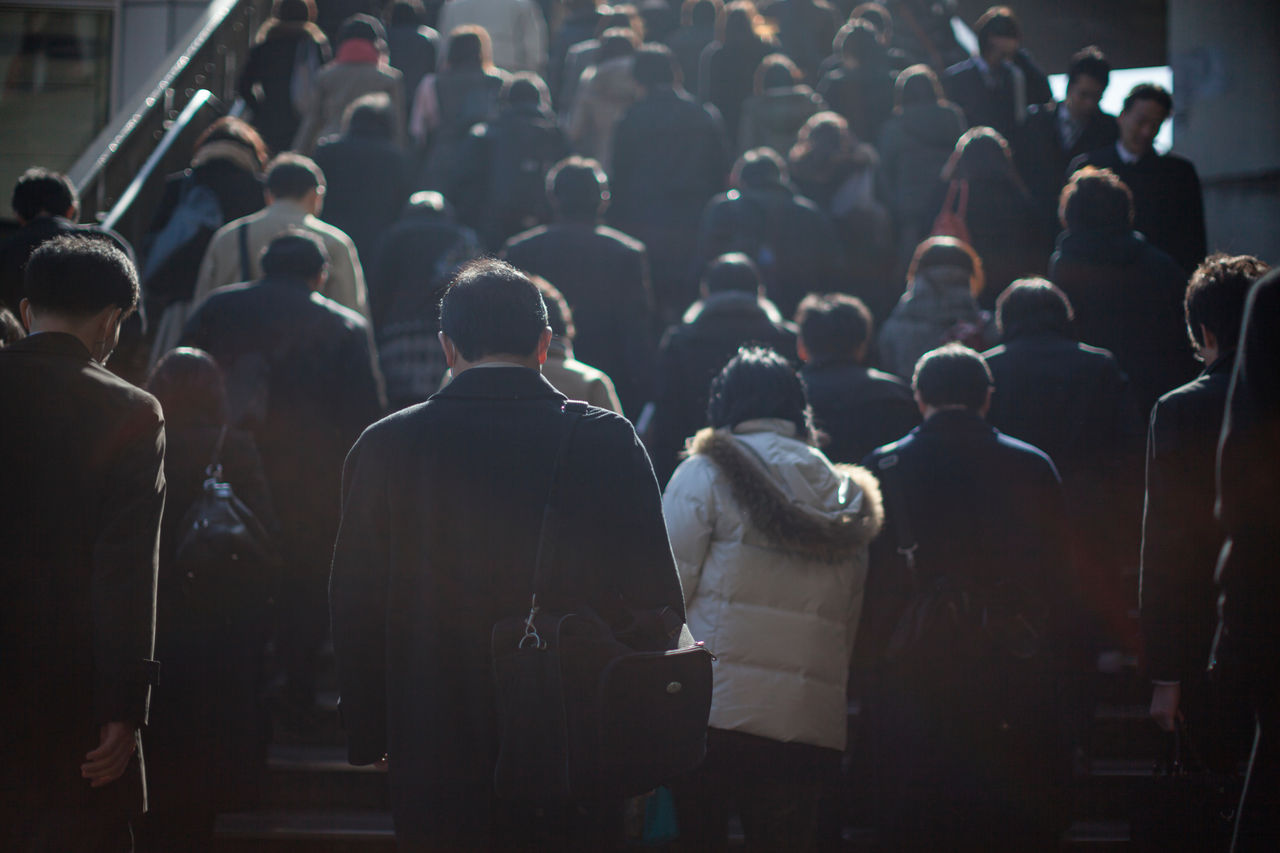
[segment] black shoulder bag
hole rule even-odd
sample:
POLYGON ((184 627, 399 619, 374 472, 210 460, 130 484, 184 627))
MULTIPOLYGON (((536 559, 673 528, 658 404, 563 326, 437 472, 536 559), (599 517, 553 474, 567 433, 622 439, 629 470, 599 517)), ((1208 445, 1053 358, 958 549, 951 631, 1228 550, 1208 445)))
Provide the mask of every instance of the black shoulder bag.
POLYGON ((217 439, 200 496, 183 516, 174 560, 193 609, 218 616, 234 616, 246 606, 246 590, 264 587, 264 573, 276 563, 276 554, 266 530, 251 510, 236 497, 230 484, 223 480, 220 458, 228 428, 224 425, 217 439))
POLYGON ((617 632, 588 608, 560 611, 544 608, 538 599, 554 556, 559 531, 558 482, 576 424, 586 410, 586 403, 570 402, 565 407, 565 425, 542 519, 529 614, 500 620, 492 629, 491 644, 496 691, 499 752, 494 772, 494 791, 501 798, 545 803, 639 795, 698 765, 704 757, 712 688, 712 655, 699 644, 677 648, 682 622, 673 609, 631 614, 636 623, 662 626, 666 650, 650 651, 627 635, 617 632))

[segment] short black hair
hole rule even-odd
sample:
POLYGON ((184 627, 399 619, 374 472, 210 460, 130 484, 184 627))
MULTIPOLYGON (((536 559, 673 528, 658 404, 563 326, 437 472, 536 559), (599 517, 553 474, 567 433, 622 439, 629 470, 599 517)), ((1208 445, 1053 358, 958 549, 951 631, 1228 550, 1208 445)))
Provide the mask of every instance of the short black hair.
POLYGON ((372 138, 389 141, 393 138, 395 131, 395 112, 390 98, 384 91, 364 95, 351 102, 344 111, 342 121, 343 131, 353 136, 372 138))
POLYGON ((745 421, 757 419, 781 419, 795 424, 797 439, 814 441, 812 411, 808 404, 803 383, 790 363, 782 356, 769 347, 744 347, 728 362, 711 383, 707 414, 709 425, 714 428, 731 428, 745 421))
POLYGON ((547 194, 557 212, 566 219, 593 219, 600 213, 601 205, 609 199, 608 179, 597 160, 574 155, 562 160, 549 171, 546 180, 547 194))
POLYGON ((759 293, 763 283, 758 267, 748 255, 738 252, 722 254, 710 262, 703 273, 701 284, 708 293, 713 293, 730 291, 748 293, 754 295, 759 293))
POLYGON ((41 167, 34 167, 26 170, 15 185, 11 200, 12 209, 22 221, 27 222, 43 214, 53 216, 63 216, 79 202, 74 186, 66 175, 41 167))
POLYGON ((723 7, 721 0, 684 0, 681 6, 681 27, 714 27, 723 7))
POLYGON ((512 75, 503 86, 500 95, 500 102, 505 105, 530 105, 545 109, 549 107, 550 101, 550 95, 546 84, 540 76, 531 72, 520 72, 512 75))
POLYGON ((450 338, 467 361, 474 361, 492 354, 533 355, 548 319, 546 305, 536 286, 523 272, 505 262, 489 258, 480 258, 460 267, 442 298, 440 320, 441 330, 450 338))
POLYGON ((265 276, 297 277, 309 281, 313 279, 328 265, 329 257, 323 242, 311 232, 296 228, 291 228, 284 233, 274 238, 269 244, 261 258, 261 269, 265 276))
POLYGON ((322 170, 308 157, 290 152, 286 152, 275 157, 268 165, 266 176, 266 190, 276 199, 300 200, 310 192, 325 187, 325 180, 322 170))
POLYGON ((24 276, 25 293, 31 304, 37 308, 67 317, 89 317, 109 307, 118 307, 129 313, 138 305, 139 283, 136 268, 127 255, 105 237, 64 235, 45 242, 29 257, 24 276))
POLYGON ((1152 100, 1161 106, 1167 115, 1173 111, 1173 101, 1171 93, 1161 85, 1147 82, 1135 85, 1126 96, 1122 105, 1122 113, 1128 111, 1138 100, 1152 100))
POLYGON ((976 411, 981 409, 987 399, 988 391, 994 384, 990 370, 982 356, 974 350, 959 343, 950 343, 924 354, 916 363, 912 380, 912 387, 923 403, 930 406, 962 406, 976 411))
POLYGON ((1067 87, 1070 88, 1081 75, 1091 77, 1099 81, 1105 89, 1109 81, 1109 77, 1112 67, 1099 47, 1095 45, 1089 45, 1076 52, 1070 59, 1067 71, 1067 87))
POLYGON ((799 305, 795 319, 805 348, 813 359, 822 360, 852 355, 870 338, 873 326, 872 316, 866 305, 858 298, 842 293, 814 294, 806 295, 799 305))
POLYGON ((1016 280, 1000 294, 996 301, 996 322, 1004 340, 1010 340, 1024 334, 1032 334, 1046 331, 1068 334, 1074 315, 1074 310, 1067 295, 1053 283, 1043 278, 1030 277, 1016 280))
POLYGON ((424 23, 425 11, 423 3, 419 0, 394 0, 387 12, 388 25, 392 27, 402 27, 409 26, 416 27, 424 23))
POLYGON ((1059 220, 1063 227, 1069 230, 1091 230, 1114 231, 1131 229, 1133 224, 1133 196, 1129 188, 1112 170, 1086 166, 1073 174, 1061 193, 1059 203, 1059 220))
POLYGON ((1238 344, 1248 292, 1252 283, 1267 273, 1270 268, 1268 264, 1251 255, 1230 256, 1224 253, 1216 253, 1206 258, 1193 273, 1185 294, 1185 312, 1188 331, 1197 349, 1204 345, 1202 325, 1210 331, 1217 340, 1219 350, 1224 353, 1235 349, 1238 344))
POLYGON ((1009 6, 992 6, 976 21, 974 29, 978 39, 979 53, 984 53, 991 37, 1003 37, 1020 39, 1022 35, 1017 16, 1009 6))
POLYGON ((674 87, 678 82, 680 73, 672 52, 669 48, 661 44, 647 43, 636 51, 633 68, 633 78, 637 84, 647 89, 658 87, 674 87))
POLYGON ((751 188, 768 187, 789 181, 789 173, 785 162, 779 154, 770 147, 757 147, 744 152, 733 165, 731 172, 731 185, 738 188, 751 188))
POLYGON ((563 294, 552 284, 541 276, 530 274, 529 278, 537 287, 542 296, 548 315, 547 325, 551 328, 554 336, 567 341, 572 341, 576 333, 572 312, 563 294))

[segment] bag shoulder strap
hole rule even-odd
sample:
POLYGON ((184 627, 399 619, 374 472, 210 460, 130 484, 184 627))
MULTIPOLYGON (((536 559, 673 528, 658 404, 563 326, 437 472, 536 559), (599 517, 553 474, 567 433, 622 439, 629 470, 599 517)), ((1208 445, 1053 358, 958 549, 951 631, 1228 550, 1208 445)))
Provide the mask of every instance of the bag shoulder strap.
POLYGON ((248 222, 244 222, 238 227, 237 231, 241 272, 241 281, 248 281, 252 280, 249 245, 248 222))
POLYGON ((540 528, 533 578, 533 591, 534 597, 544 587, 546 567, 553 562, 559 529, 558 508, 559 487, 562 470, 567 459, 573 432, 588 407, 587 403, 580 401, 568 401, 561 410, 565 417, 557 456, 554 462, 540 528))

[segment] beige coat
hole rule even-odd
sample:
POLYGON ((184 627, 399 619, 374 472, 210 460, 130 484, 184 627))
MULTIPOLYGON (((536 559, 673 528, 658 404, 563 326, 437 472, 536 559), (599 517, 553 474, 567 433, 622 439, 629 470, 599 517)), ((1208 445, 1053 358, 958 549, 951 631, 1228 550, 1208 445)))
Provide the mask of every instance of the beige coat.
POLYGON ((834 465, 817 449, 791 436, 795 426, 783 421, 761 420, 742 423, 733 431, 704 429, 693 439, 690 456, 676 469, 663 498, 664 513, 683 588, 690 631, 717 656, 710 723, 713 727, 840 750, 845 747, 847 674, 862 607, 867 567, 867 547, 884 522, 878 483, 868 471, 854 466, 834 465))
POLYGON ((302 118, 291 148, 298 153, 310 155, 319 141, 325 137, 340 132, 344 113, 350 104, 364 95, 384 93, 390 97, 395 127, 393 140, 402 147, 405 143, 404 117, 405 113, 403 85, 401 72, 395 68, 371 64, 338 62, 326 64, 316 75, 314 85, 307 95, 300 111, 302 118))
POLYGON ((621 414, 622 410, 610 377, 603 372, 574 358, 571 349, 562 345, 558 339, 553 342, 546 361, 542 366, 542 374, 559 391, 572 400, 582 400, 594 406, 621 414))
POLYGON ((359 258, 353 242, 344 232, 310 214, 294 200, 279 200, 260 211, 227 224, 215 233, 203 258, 191 304, 194 311, 214 289, 222 286, 261 277, 260 257, 272 240, 291 227, 305 230, 320 236, 329 256, 329 276, 319 293, 369 318, 367 292, 359 258), (248 226, 249 276, 242 271, 239 230, 242 226, 248 226))

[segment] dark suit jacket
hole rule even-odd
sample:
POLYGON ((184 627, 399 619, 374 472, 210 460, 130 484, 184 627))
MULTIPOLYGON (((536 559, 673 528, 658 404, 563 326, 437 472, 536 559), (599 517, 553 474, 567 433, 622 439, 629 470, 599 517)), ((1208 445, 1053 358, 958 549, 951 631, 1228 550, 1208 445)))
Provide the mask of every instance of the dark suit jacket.
MULTIPOLYGON (((1018 112, 1015 95, 1013 72, 1004 64, 992 70, 992 85, 989 84, 977 60, 971 57, 946 69, 941 80, 948 98, 964 111, 967 127, 989 126, 1009 140, 1023 117, 1018 112)), ((1024 106, 1049 102, 1052 98, 1047 78, 1025 51, 1019 51, 1013 62, 1022 72, 1025 81, 1024 106)))
POLYGON ((1234 352, 1214 362, 1198 378, 1162 396, 1151 412, 1147 446, 1146 507, 1143 525, 1141 591, 1141 613, 1149 675, 1155 680, 1183 682, 1194 689, 1208 664, 1210 647, 1217 622, 1217 597, 1213 574, 1224 537, 1222 528, 1213 516, 1216 453, 1230 381, 1234 352))
POLYGON ((1280 273, 1273 270, 1251 288, 1231 382, 1218 457, 1218 516, 1230 538, 1217 570, 1217 580, 1223 591, 1222 629, 1215 652, 1218 660, 1228 667, 1243 668, 1252 689, 1268 688, 1274 696, 1280 671, 1280 602, 1275 562, 1280 537, 1277 533, 1276 507, 1280 505, 1280 466, 1276 449, 1280 444, 1280 298, 1280 273))
POLYGON ((189 321, 181 343, 208 351, 225 371, 233 424, 254 433, 281 527, 283 555, 305 575, 322 571, 329 558, 329 541, 336 532, 339 512, 339 490, 342 459, 361 431, 383 413, 384 401, 368 323, 361 316, 313 292, 300 279, 266 278, 254 283, 226 286, 212 294, 189 321))
POLYGON ((683 322, 668 329, 660 345, 658 361, 658 390, 651 434, 648 438, 659 482, 665 484, 675 469, 687 438, 706 425, 710 383, 742 345, 767 345, 788 359, 796 361, 796 333, 793 325, 782 321, 773 306, 762 305, 753 294, 723 292, 714 294, 691 307, 683 322))
MULTIPOLYGON (((496 620, 527 614, 542 512, 562 432, 564 398, 536 371, 515 366, 470 368, 426 402, 383 419, 366 431, 349 455, 344 472, 342 525, 335 549, 330 589, 333 636, 350 761, 365 765, 389 753, 393 812, 399 839, 411 841, 448 816, 438 812, 440 800, 459 800, 459 790, 487 791, 497 753, 489 635, 496 620)), ((585 601, 608 615, 622 602, 637 608, 670 606, 683 615, 682 596, 664 526, 659 493, 648 458, 627 420, 592 407, 578 424, 560 480, 562 518, 556 564, 539 602, 585 601)))
POLYGON ((546 277, 564 296, 572 311, 576 332, 573 346, 576 358, 605 372, 613 381, 626 414, 635 419, 643 405, 653 398, 653 361, 658 330, 649 275, 647 251, 643 243, 611 228, 589 224, 562 223, 533 229, 512 237, 503 250, 504 257, 518 268, 546 277))
POLYGON ((806 388, 806 395, 814 411, 815 425, 831 439, 822 449, 832 462, 856 464, 875 449, 903 437, 920 423, 920 415, 909 386, 896 376, 862 366, 851 360, 834 359, 829 361, 807 364, 799 371, 806 388))
POLYGON ((109 721, 146 722, 154 634, 157 542, 165 491, 163 418, 158 401, 95 364, 80 340, 62 333, 41 333, 0 351, 0 398, 7 402, 0 424, 0 467, 6 478, 0 518, 0 674, 0 795, 7 804, 139 812, 143 806, 141 759, 133 759, 123 779, 93 791, 78 770, 86 753, 99 745, 99 727, 109 721))
POLYGON ((1059 127, 1059 112, 1065 108, 1061 103, 1052 102, 1028 106, 1024 123, 1017 129, 1011 142, 1015 164, 1044 220, 1044 228, 1052 236, 1058 232, 1058 197, 1068 177, 1067 168, 1073 159, 1088 152, 1114 145, 1118 136, 1116 118, 1097 111, 1069 149, 1063 147, 1059 127))
POLYGON ((1202 194, 1197 172, 1191 162, 1174 154, 1158 155, 1153 150, 1131 165, 1122 162, 1114 144, 1073 159, 1068 169, 1069 174, 1087 165, 1113 170, 1132 191, 1134 206, 1134 228, 1143 233, 1151 244, 1172 256, 1188 276, 1207 255, 1207 242, 1202 194))

